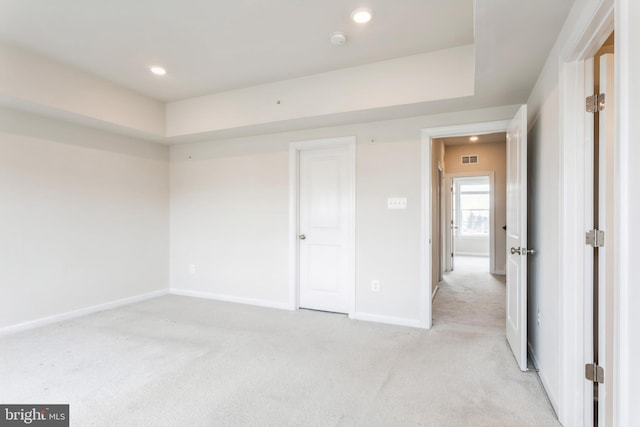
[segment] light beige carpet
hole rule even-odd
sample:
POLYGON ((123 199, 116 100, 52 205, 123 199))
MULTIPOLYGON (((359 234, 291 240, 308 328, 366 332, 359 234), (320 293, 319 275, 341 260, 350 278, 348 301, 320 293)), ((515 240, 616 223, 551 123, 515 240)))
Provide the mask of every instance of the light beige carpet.
POLYGON ((168 296, 1 338, 0 343, 0 403, 70 403, 72 427, 94 426, 404 426, 559 426, 535 373, 520 373, 504 339, 504 288, 501 282, 488 275, 476 279, 448 277, 435 301, 435 326, 429 331, 349 320, 343 315, 306 311, 289 312, 176 296, 168 296))

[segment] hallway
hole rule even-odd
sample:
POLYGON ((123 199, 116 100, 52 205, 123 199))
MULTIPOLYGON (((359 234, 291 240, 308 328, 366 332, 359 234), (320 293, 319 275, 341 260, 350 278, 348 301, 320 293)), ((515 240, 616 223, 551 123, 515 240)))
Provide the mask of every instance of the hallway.
POLYGON ((439 290, 434 302, 434 310, 433 317, 435 325, 445 322, 450 322, 497 328, 504 336, 505 318, 505 275, 489 275, 489 257, 455 256, 455 270, 444 274, 444 279, 440 284, 439 290))
MULTIPOLYGON (((489 396, 499 391, 500 396, 508 389, 507 395, 523 393, 522 386, 528 395, 526 401, 518 402, 519 408, 509 407, 505 400, 504 412, 528 413, 537 411, 536 426, 556 426, 560 425, 537 375, 534 371, 520 372, 505 337, 505 286, 506 276, 489 274, 489 258, 458 256, 455 259, 455 271, 445 274, 433 303, 433 331, 443 332, 467 342, 465 358, 467 363, 482 367, 485 372, 483 376, 485 380, 484 389, 489 396)), ((525 425, 518 422, 511 423, 502 421, 494 425, 516 426, 525 425)))

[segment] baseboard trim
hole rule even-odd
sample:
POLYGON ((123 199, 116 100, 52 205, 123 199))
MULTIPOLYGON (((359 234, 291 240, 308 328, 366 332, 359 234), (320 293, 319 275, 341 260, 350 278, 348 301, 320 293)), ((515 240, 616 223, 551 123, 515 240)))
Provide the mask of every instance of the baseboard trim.
POLYGON ((436 286, 433 291, 432 294, 432 302, 435 299, 436 295, 439 290, 439 285, 436 285, 436 286))
POLYGON ((288 302, 281 302, 259 299, 250 298, 204 292, 173 288, 169 292, 174 295, 193 297, 227 302, 271 308, 280 309, 291 311, 293 306, 288 302))
POLYGON ((55 315, 49 316, 18 324, 0 328, 0 337, 16 333, 35 328, 73 319, 98 312, 116 308, 151 299, 169 294, 169 290, 159 290, 140 295, 117 300, 80 309, 55 315))
POLYGON ((544 371, 540 371, 540 365, 535 352, 533 349, 530 341, 527 341, 528 355, 532 362, 536 370, 541 383, 544 389, 548 399, 554 410, 557 415, 558 413, 558 407, 556 403, 555 397, 550 391, 549 383, 546 379, 544 371))
POLYGON ((349 317, 356 320, 366 321, 389 324, 401 326, 405 326, 424 329, 425 326, 418 319, 414 319, 398 317, 378 315, 359 312, 357 312, 352 316, 349 317))
POLYGON ((501 275, 506 275, 506 274, 505 270, 496 270, 490 274, 501 275))
POLYGON ((539 364, 535 353, 533 349, 530 341, 527 341, 528 355, 529 357, 533 363, 534 367, 538 370, 539 368, 539 364))

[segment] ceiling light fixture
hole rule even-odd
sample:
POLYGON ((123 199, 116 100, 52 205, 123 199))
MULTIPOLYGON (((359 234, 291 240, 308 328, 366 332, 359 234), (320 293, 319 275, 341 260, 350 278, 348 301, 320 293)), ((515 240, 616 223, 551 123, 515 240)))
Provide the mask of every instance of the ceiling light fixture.
POLYGON ((478 141, 479 137, 478 139, 478 136, 472 136, 468 139, 472 142, 474 142, 478 141))
POLYGON ((368 8, 361 8, 354 10, 351 14, 351 19, 355 22, 361 24, 367 23, 367 22, 371 21, 374 15, 372 10, 368 8))
POLYGON ((162 68, 164 67, 157 66, 153 66, 149 68, 152 73, 159 76, 162 76, 166 74, 166 69, 162 68))

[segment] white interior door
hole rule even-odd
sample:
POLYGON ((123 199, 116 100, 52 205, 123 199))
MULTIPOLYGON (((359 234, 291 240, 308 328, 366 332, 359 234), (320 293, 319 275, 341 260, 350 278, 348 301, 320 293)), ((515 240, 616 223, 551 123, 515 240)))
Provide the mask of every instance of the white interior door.
POLYGON ((455 217, 456 219, 456 194, 455 190, 454 179, 450 177, 449 184, 449 190, 448 194, 450 198, 448 206, 449 210, 448 223, 449 221, 449 231, 448 235, 449 249, 448 257, 449 263, 449 267, 448 271, 454 271, 455 265, 455 240, 457 227, 455 217))
POLYGON ((342 313, 349 313, 355 284, 352 278, 350 260, 352 228, 350 218, 353 202, 349 147, 343 146, 331 148, 313 149, 300 151, 299 160, 299 307, 342 313))
POLYGON ((611 398, 613 390, 613 371, 611 363, 613 359, 613 307, 614 291, 613 282, 614 260, 613 245, 610 239, 613 235, 614 178, 614 95, 614 54, 605 54, 600 57, 600 72, 599 93, 605 95, 605 107, 598 115, 599 130, 598 159, 599 163, 598 186, 598 228, 605 231, 605 245, 598 249, 598 353, 597 364, 604 369, 604 384, 598 384, 598 426, 613 426, 613 399, 611 398))
POLYGON ((522 105, 511 122, 507 130, 507 243, 506 294, 506 336, 513 353, 521 370, 527 371, 527 211, 527 112, 526 105, 522 105))

